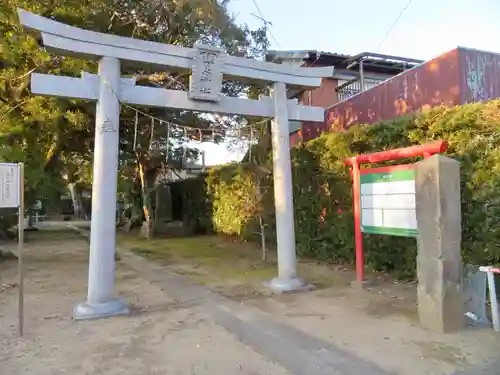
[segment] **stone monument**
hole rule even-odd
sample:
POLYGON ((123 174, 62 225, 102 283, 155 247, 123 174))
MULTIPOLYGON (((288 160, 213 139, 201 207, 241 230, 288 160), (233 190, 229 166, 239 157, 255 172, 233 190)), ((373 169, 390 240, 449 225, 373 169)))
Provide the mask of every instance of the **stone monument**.
POLYGON ((437 154, 417 163, 415 183, 416 193, 416 213, 418 229, 417 241, 418 245, 417 265, 418 285, 418 313, 420 321, 423 327, 436 332, 451 332, 465 327, 464 304, 462 289, 461 228, 460 167, 459 162, 443 155, 437 154))

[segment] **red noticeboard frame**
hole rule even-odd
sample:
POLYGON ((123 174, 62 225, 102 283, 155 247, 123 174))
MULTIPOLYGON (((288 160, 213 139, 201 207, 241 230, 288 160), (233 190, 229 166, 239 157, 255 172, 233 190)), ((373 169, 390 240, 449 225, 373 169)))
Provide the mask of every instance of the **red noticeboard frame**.
POLYGON ((387 167, 381 167, 361 170, 360 165, 364 163, 376 163, 413 157, 422 157, 426 158, 438 153, 446 152, 449 144, 445 141, 438 141, 426 144, 414 146, 355 156, 345 160, 345 164, 350 167, 353 183, 353 207, 355 231, 355 247, 356 269, 356 281, 363 282, 365 278, 364 271, 364 262, 363 239, 361 229, 360 185, 360 175, 368 173, 381 172, 390 170, 405 169, 412 168, 408 165, 402 165, 387 167))

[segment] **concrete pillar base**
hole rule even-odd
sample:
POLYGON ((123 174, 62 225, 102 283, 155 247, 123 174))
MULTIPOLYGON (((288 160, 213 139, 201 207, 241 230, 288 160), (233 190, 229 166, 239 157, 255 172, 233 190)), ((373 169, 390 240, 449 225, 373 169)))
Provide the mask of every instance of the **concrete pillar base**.
POLYGON ((285 293, 292 292, 305 291, 314 289, 314 286, 310 285, 306 285, 300 278, 282 278, 276 277, 270 281, 263 284, 277 293, 285 293))
POLYGON ((129 310, 128 306, 124 300, 118 299, 114 299, 109 301, 102 303, 92 305, 87 302, 79 303, 81 304, 76 305, 73 311, 73 320, 84 320, 101 318, 114 316, 121 315, 129 315, 129 310))

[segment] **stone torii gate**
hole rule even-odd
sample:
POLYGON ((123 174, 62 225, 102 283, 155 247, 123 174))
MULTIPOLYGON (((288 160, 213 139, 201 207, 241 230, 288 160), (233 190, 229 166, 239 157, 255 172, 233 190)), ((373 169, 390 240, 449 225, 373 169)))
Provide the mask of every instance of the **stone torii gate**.
POLYGON ((115 264, 116 230, 115 221, 118 159, 120 102, 142 106, 265 117, 272 117, 272 140, 278 259, 278 276, 268 284, 275 290, 288 291, 302 288, 304 283, 297 277, 293 200, 289 136, 289 121, 324 121, 324 108, 298 105, 296 100, 287 100, 286 86, 305 88, 320 87, 322 78, 332 76, 334 67, 306 68, 264 62, 227 55, 220 50, 209 46, 198 45, 193 49, 88 31, 57 22, 19 9, 18 14, 22 25, 40 34, 47 52, 91 60, 98 60, 98 75, 82 73, 81 79, 33 73, 30 78, 32 94, 98 101, 97 105, 92 196, 92 213, 87 301, 77 305, 74 310, 74 319, 85 319, 129 313, 125 302, 115 297, 115 264), (128 64, 146 64, 162 70, 168 67, 183 71, 191 71, 190 87, 188 92, 156 88, 136 86, 135 80, 122 78, 120 74, 121 61, 128 64), (222 78, 229 79, 259 80, 272 84, 272 97, 255 100, 221 96, 222 78))

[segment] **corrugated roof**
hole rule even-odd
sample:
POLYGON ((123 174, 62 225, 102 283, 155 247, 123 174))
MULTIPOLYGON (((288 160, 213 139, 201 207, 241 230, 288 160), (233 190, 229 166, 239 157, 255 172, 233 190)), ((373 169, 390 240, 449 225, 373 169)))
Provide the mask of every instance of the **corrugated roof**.
POLYGON ((332 65, 337 69, 346 69, 353 68, 353 64, 362 59, 365 70, 368 72, 391 74, 397 74, 422 63, 424 61, 411 58, 379 54, 369 52, 365 52, 355 55, 351 55, 321 51, 307 50, 270 50, 266 56, 266 61, 302 60, 306 65, 310 64, 321 65, 332 65))
POLYGON ((316 57, 317 55, 335 57, 349 58, 353 56, 350 55, 313 50, 269 50, 266 56, 266 61, 271 61, 277 57, 277 59, 284 58, 298 58, 307 59, 312 57, 316 57))

